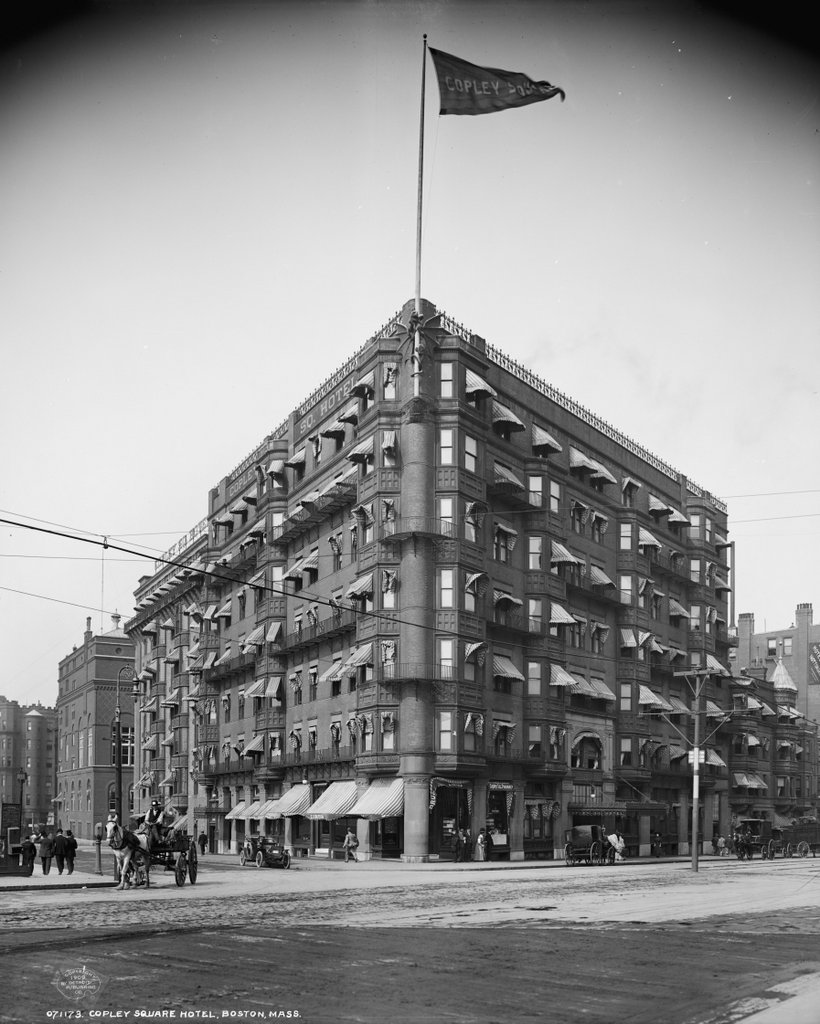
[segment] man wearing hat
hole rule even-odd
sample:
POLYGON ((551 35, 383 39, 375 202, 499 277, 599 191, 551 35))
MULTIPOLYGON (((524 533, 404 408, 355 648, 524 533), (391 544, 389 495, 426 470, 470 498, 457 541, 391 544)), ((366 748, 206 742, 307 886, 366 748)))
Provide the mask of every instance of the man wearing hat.
POLYGON ((160 826, 163 822, 163 809, 158 800, 153 800, 149 809, 144 816, 144 821, 148 830, 148 844, 150 848, 161 843, 160 826))

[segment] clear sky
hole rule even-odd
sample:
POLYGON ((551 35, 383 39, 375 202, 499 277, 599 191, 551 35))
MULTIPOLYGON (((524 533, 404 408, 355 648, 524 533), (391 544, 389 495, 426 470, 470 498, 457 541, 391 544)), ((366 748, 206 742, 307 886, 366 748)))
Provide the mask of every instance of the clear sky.
MULTIPOLYGON (((726 14, 729 7, 679 2, 451 2, 89 3, 83 15, 12 41, 0 54, 0 305, 2 316, 0 515, 160 554, 206 515, 208 489, 236 466, 292 409, 413 295, 422 41, 468 60, 549 80, 568 97, 480 117, 440 117, 432 62, 427 67, 422 293, 442 309, 728 502, 737 563, 736 611, 754 611, 758 628, 787 628, 798 602, 820 602, 820 464, 817 459, 820 297, 817 58, 768 26, 726 14)), ((153 563, 4 525, 0 527, 0 695, 54 704, 58 661, 82 641, 86 618, 106 632, 113 610, 131 616, 136 581, 153 563)))

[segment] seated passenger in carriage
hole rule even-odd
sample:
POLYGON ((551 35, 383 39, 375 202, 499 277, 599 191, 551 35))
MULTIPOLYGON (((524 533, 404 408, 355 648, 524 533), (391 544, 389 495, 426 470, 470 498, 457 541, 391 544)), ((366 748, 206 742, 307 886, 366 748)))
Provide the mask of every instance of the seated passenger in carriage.
POLYGON ((165 815, 162 807, 158 800, 153 800, 149 809, 144 816, 144 827, 148 834, 148 843, 149 849, 152 849, 162 842, 166 831, 164 821, 165 815))

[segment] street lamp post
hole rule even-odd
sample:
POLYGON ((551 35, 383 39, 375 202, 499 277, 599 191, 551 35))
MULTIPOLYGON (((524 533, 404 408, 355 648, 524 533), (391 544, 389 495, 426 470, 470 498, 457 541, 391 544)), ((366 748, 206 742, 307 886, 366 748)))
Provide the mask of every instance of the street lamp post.
POLYGON ((18 771, 16 777, 20 787, 20 797, 19 801, 20 807, 20 822, 21 832, 22 834, 23 818, 23 798, 24 786, 28 779, 27 771, 21 767, 18 771))
POLYGON ((122 824, 122 742, 120 692, 121 683, 125 678, 132 682, 135 678, 135 671, 132 665, 124 665, 119 669, 117 677, 115 714, 115 767, 116 787, 115 796, 118 821, 122 824))

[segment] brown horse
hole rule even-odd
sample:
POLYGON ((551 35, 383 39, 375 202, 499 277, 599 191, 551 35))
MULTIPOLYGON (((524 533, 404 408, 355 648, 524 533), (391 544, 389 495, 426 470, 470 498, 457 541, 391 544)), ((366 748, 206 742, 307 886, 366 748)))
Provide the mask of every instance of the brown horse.
POLYGON ((106 827, 106 837, 111 848, 115 853, 117 859, 120 878, 119 890, 131 887, 132 857, 136 865, 140 859, 145 866, 147 878, 150 861, 147 839, 145 835, 135 833, 121 827, 116 816, 113 812, 109 815, 106 827))

